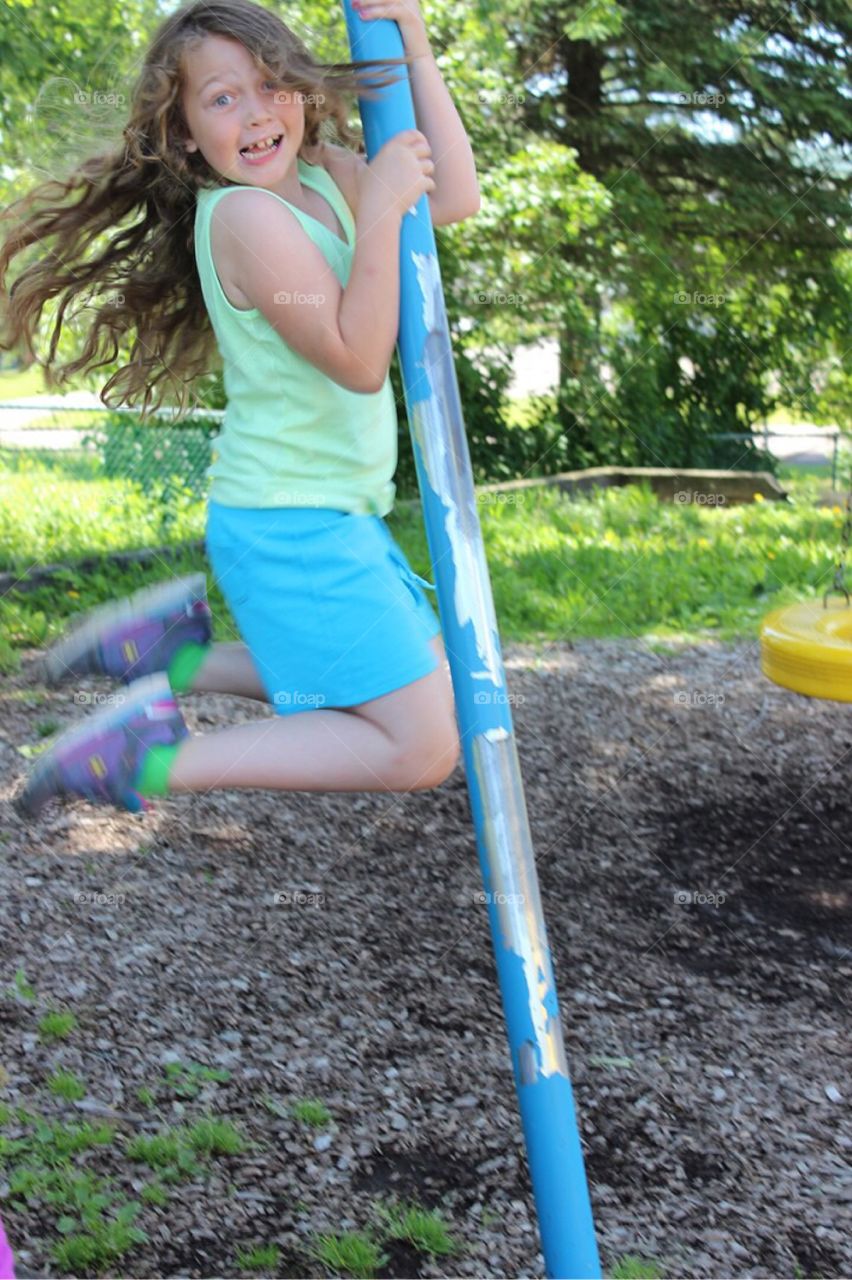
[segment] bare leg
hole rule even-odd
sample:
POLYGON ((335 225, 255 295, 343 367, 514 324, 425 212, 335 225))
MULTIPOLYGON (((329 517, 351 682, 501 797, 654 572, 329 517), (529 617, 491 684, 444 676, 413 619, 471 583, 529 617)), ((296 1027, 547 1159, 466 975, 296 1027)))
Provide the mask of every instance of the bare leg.
POLYGON ((253 788, 312 791, 407 791, 436 786, 451 773, 458 759, 458 743, 451 684, 440 635, 430 643, 440 659, 436 671, 390 694, 349 709, 321 709, 247 723, 207 735, 191 737, 183 743, 170 777, 171 792, 202 792, 220 788, 253 788))
POLYGON ((208 653, 192 682, 191 691, 232 694, 269 702, 268 698, 249 650, 243 642, 212 643, 208 653))

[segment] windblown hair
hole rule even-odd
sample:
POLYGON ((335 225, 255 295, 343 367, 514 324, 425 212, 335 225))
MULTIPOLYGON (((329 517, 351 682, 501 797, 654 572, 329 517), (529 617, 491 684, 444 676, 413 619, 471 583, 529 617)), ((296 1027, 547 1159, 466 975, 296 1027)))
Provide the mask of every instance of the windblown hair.
POLYGON ((358 145, 358 137, 347 125, 345 93, 367 96, 398 78, 386 69, 411 58, 324 64, 316 62, 300 39, 274 13, 249 0, 192 0, 165 20, 157 30, 132 91, 130 111, 120 148, 89 156, 70 177, 43 182, 4 210, 0 222, 15 221, 0 245, 0 347, 21 351, 44 365, 50 385, 66 384, 76 373, 116 364, 123 338, 130 334, 129 363, 116 370, 101 390, 101 400, 111 408, 126 404, 140 410, 142 418, 165 403, 176 404, 181 417, 190 403, 192 379, 211 371, 217 356, 215 338, 203 300, 194 254, 194 223, 197 192, 204 187, 230 185, 206 163, 200 151, 187 152, 182 144, 189 134, 180 99, 186 82, 184 54, 211 33, 241 41, 261 72, 285 88, 304 93, 305 131, 299 154, 312 151, 330 129, 344 143, 358 145), (89 300, 102 292, 108 299, 90 310, 93 317, 81 353, 62 366, 56 363, 57 345, 68 308, 80 294, 89 300), (45 302, 59 299, 47 356, 38 357, 33 342, 45 302), (24 268, 10 289, 5 286, 9 262, 19 253, 38 243, 42 255, 24 268), (92 243, 111 228, 119 228, 99 254, 91 256, 92 243))

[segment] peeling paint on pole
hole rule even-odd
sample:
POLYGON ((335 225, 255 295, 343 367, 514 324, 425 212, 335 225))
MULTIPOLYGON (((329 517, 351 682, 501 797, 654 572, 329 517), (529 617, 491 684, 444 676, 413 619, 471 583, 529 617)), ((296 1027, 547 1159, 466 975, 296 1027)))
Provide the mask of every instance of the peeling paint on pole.
MULTIPOLYGON (((452 676, 474 826, 547 1275, 572 1280, 599 1280, 600 1268, 527 815, 487 563, 485 557, 428 201, 425 195, 402 221, 400 252, 400 358, 414 454, 448 660, 452 676)), ((369 158, 391 137, 416 125, 406 68, 394 69, 404 77, 375 100, 359 99, 369 158)), ((385 20, 362 21, 343 0, 353 59, 393 59, 404 52, 396 24, 385 20)))
POLYGON ((411 257, 422 297, 423 365, 428 394, 414 403, 413 431, 430 487, 445 510, 445 532, 451 547, 456 572, 455 615, 459 626, 472 625, 481 668, 470 671, 470 677, 500 684, 501 662, 497 629, 490 592, 482 592, 482 584, 489 581, 487 565, 484 557, 473 488, 466 503, 459 498, 456 468, 468 450, 458 394, 439 271, 435 255, 412 252, 411 257))

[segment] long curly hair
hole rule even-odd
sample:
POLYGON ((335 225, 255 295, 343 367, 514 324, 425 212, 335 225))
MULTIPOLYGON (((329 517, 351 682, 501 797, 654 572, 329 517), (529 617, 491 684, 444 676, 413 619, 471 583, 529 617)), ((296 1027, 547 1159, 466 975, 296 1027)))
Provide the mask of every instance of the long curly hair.
POLYGON ((194 254, 194 217, 197 192, 204 187, 229 185, 198 152, 184 150, 188 127, 180 101, 186 81, 184 54, 209 34, 228 36, 242 43, 261 72, 275 82, 304 94, 305 129, 299 155, 314 150, 328 132, 356 148, 360 139, 348 126, 345 93, 369 96, 399 78, 386 68, 411 62, 411 58, 320 64, 277 14, 249 0, 193 0, 160 23, 134 85, 121 147, 89 156, 70 176, 42 182, 0 214, 0 223, 15 223, 0 243, 0 347, 21 352, 43 365, 49 385, 64 385, 77 373, 116 364, 125 336, 130 335, 129 359, 104 384, 100 397, 108 407, 133 406, 144 419, 167 400, 182 417, 191 403, 193 379, 210 371, 217 359, 215 338, 203 300, 194 254), (81 295, 89 306, 97 294, 106 299, 91 308, 92 319, 81 352, 65 364, 57 363, 57 346, 69 306, 81 295), (47 355, 39 357, 33 344, 44 304, 55 297, 59 300, 47 355), (37 243, 40 256, 24 268, 7 291, 8 265, 15 256, 37 243), (119 227, 94 257, 90 249, 101 235, 119 227))

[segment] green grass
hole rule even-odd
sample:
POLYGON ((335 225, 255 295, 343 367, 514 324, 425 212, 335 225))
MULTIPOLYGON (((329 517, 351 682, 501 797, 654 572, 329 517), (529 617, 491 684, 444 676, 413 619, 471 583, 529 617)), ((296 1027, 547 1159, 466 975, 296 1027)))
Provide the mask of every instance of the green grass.
MULTIPOLYGON (((480 494, 479 512, 502 639, 530 643, 547 640, 622 636, 655 639, 754 638, 764 612, 778 604, 823 591, 831 579, 842 519, 840 508, 817 508, 806 499, 792 503, 757 502, 751 505, 723 507, 662 503, 642 487, 630 486, 567 499, 553 489, 496 495, 480 494)), ((420 513, 400 513, 394 523, 418 573, 426 570, 420 513)))
MULTIPOLYGON (((478 508, 502 640, 535 644, 563 638, 644 637, 652 644, 675 640, 754 638, 763 614, 775 605, 821 593, 831 581, 842 519, 841 509, 814 505, 823 482, 813 476, 795 480, 792 503, 759 502, 738 507, 665 504, 637 485, 569 498, 550 488, 479 496, 478 508)), ((96 605, 167 577, 209 568, 201 552, 186 549, 187 540, 203 536, 203 503, 178 502, 171 525, 164 526, 162 506, 129 482, 66 480, 49 470, 25 469, 18 473, 0 472, 0 562, 21 567, 47 562, 69 562, 89 550, 168 545, 178 550, 167 562, 120 567, 105 561, 84 573, 76 569, 29 592, 12 592, 0 598, 0 673, 16 670, 20 649, 45 647, 62 632, 70 618, 96 605)), ((433 580, 420 508, 398 506, 388 523, 416 571, 433 580)), ((215 639, 232 641, 238 635, 225 605, 208 572, 215 639)), ((199 1083, 187 1075, 185 1087, 199 1083)))
POLYGON ((48 719, 36 721, 33 727, 40 738, 48 737, 56 733, 61 727, 61 722, 54 718, 46 718, 48 719))
POLYGON ((138 1135, 128 1142, 126 1152, 129 1158, 146 1164, 155 1171, 161 1172, 164 1181, 173 1182, 198 1171, 197 1157, 241 1154, 246 1145, 242 1136, 229 1121, 206 1116, 183 1128, 165 1128, 155 1135, 138 1135))
POLYGON ((312 1127, 320 1128, 330 1124, 332 1120, 332 1115, 321 1100, 313 1098, 306 1098, 294 1102, 291 1106, 291 1114, 298 1120, 312 1127))
MULTIPOLYGON (((40 1247, 58 1275, 122 1274, 121 1259, 148 1239, 143 1228, 148 1219, 168 1222, 170 1193, 175 1184, 203 1177, 216 1157, 235 1156, 252 1147, 229 1120, 209 1115, 188 1117, 180 1127, 162 1127, 159 1132, 129 1134, 106 1123, 67 1123, 25 1109, 0 1106, 0 1126, 14 1126, 13 1137, 0 1132, 0 1179, 11 1207, 38 1219, 40 1247), (97 1175, 86 1165, 96 1147, 103 1151, 97 1175), (140 1186, 139 1165, 150 1168, 152 1174, 140 1186)), ((375 1277, 391 1259, 382 1247, 401 1240, 432 1261, 463 1251, 439 1213, 395 1198, 374 1204, 374 1220, 362 1229, 313 1235, 304 1249, 333 1276, 375 1277)), ((242 1272, 275 1276, 281 1261, 278 1246, 257 1242, 236 1246, 236 1267, 242 1272)), ((59 1097, 77 1097, 82 1084, 72 1073, 57 1071, 45 1081, 46 1090, 59 1097)), ((293 1211, 308 1216, 309 1206, 297 1200, 293 1211)))
POLYGON ((615 1265, 612 1272, 612 1280, 660 1280, 664 1270, 663 1264, 655 1260, 644 1260, 632 1255, 628 1255, 618 1261, 615 1265))
POLYGON ((259 1272, 268 1276, 275 1274, 280 1263, 280 1250, 275 1244, 270 1245, 257 1245, 246 1248, 238 1247, 236 1254, 236 1264, 242 1271, 259 1272))
POLYGON ((28 1003, 33 1002, 36 998, 36 993, 34 989, 27 979, 24 968, 19 968, 16 972, 13 981, 13 986, 7 989, 9 995, 14 995, 28 1003))
MULTIPOLYGON (((18 1124, 26 1126, 25 1132, 14 1140, 0 1136, 0 1179, 7 1184, 6 1196, 13 1211, 28 1210, 38 1216, 47 1249, 60 1274, 82 1275, 113 1268, 126 1251, 147 1238, 134 1221, 141 1205, 124 1199, 109 1177, 101 1177, 76 1163, 96 1146, 111 1146, 116 1135, 110 1125, 63 1124, 18 1108, 15 1113, 18 1124)), ((3 1124, 9 1121, 8 1114, 3 1117, 3 1124)))
POLYGON ((55 1245, 52 1251, 55 1261, 62 1270, 78 1276, 87 1270, 101 1271, 112 1264, 136 1244, 148 1241, 147 1235, 133 1224, 140 1205, 132 1202, 122 1205, 111 1218, 104 1217, 104 1206, 98 1205, 82 1212, 78 1220, 75 1216, 65 1215, 57 1221, 57 1230, 69 1232, 64 1239, 55 1245))
POLYGON ((404 1241, 432 1259, 462 1252, 462 1246, 449 1233, 439 1212, 427 1210, 417 1204, 393 1200, 386 1203, 378 1202, 373 1206, 377 1223, 362 1230, 353 1230, 314 1236, 309 1249, 312 1257, 323 1264, 332 1274, 366 1278, 373 1277, 391 1258, 382 1251, 382 1245, 394 1240, 404 1241))
POLYGON ((38 1030, 41 1037, 46 1040, 55 1040, 67 1038, 71 1031, 77 1027, 77 1021, 75 1015, 71 1011, 49 1010, 40 1020, 38 1024, 38 1030))
MULTIPOLYGON (((180 1128, 165 1128, 154 1134, 129 1134, 103 1121, 64 1121, 56 1118, 56 1098, 77 1101, 87 1093, 85 1083, 70 1071, 56 1070, 43 1081, 44 1116, 36 1100, 32 1109, 0 1105, 0 1180, 11 1215, 26 1215, 38 1224, 38 1274, 85 1276, 126 1273, 121 1260, 149 1238, 137 1221, 140 1214, 168 1220, 169 1184, 202 1176, 215 1158, 242 1153, 249 1145, 229 1120, 209 1115, 189 1116, 180 1128), (138 1181, 139 1165, 146 1165, 154 1172, 141 1187, 138 1181), (93 1154, 98 1153, 98 1173, 91 1168, 93 1154)), ((10 991, 29 1005, 37 1000, 20 968, 10 991)), ((228 1074, 200 1066, 186 1078, 218 1081, 228 1074)), ((66 1028, 74 1014, 51 1009, 38 1025, 60 1018, 66 1028)), ((255 1258, 258 1270, 273 1256, 259 1249, 255 1258)), ((34 1024, 43 1010, 37 1005, 27 1011, 34 1024)))
MULTIPOLYGON (((71 619, 102 602, 124 596, 141 587, 166 578, 209 568, 201 553, 193 552, 180 554, 147 567, 139 565, 121 567, 105 562, 99 568, 84 572, 72 571, 69 575, 54 579, 26 593, 12 592, 0 598, 0 674, 17 670, 20 648, 45 647, 62 632, 71 619)), ((227 609, 211 577, 209 581, 209 596, 214 615, 214 638, 234 641, 238 636, 227 609)), ((38 691, 27 692, 31 701, 38 691)))
POLYGON ((87 1123, 77 1124, 65 1124, 61 1122, 44 1120, 36 1116, 33 1145, 46 1164, 61 1165, 72 1156, 100 1145, 109 1145, 113 1141, 114 1131, 109 1125, 103 1123, 93 1126, 87 1123))
POLYGON ((809 421, 804 406, 795 404, 791 407, 780 406, 767 416, 766 420, 771 430, 775 426, 792 422, 811 429, 825 424, 815 424, 809 421))
POLYGON ((72 1101, 84 1098, 87 1092, 85 1084, 72 1072, 58 1071, 48 1078, 47 1083, 50 1092, 59 1097, 72 1101))
POLYGON ((311 1255, 335 1274, 342 1272, 359 1280, 370 1280, 389 1260, 389 1256, 381 1252, 380 1247, 368 1231, 348 1231, 344 1233, 317 1235, 310 1246, 311 1255))
POLYGON ((207 1155, 232 1155, 241 1153, 245 1148, 244 1140, 235 1127, 228 1121, 210 1117, 204 1117, 189 1128, 187 1135, 187 1140, 191 1148, 200 1153, 207 1155))
POLYGON ((157 1134, 149 1136, 140 1135, 127 1142, 126 1153, 131 1160, 137 1160, 146 1164, 153 1169, 167 1168, 177 1162, 183 1147, 179 1133, 175 1130, 167 1129, 157 1134))
POLYGON ((44 382, 43 371, 39 365, 34 364, 25 370, 0 372, 0 400, 5 401, 28 397, 41 394, 50 394, 44 382))
POLYGON ((377 1205, 377 1212, 381 1220, 383 1238, 407 1241, 415 1247, 433 1256, 449 1255, 458 1251, 459 1245, 449 1234, 446 1225, 438 1212, 427 1210, 415 1204, 403 1204, 377 1205))
MULTIPOLYGON (((776 475, 779 482, 785 488, 791 484, 795 486, 800 494, 810 485, 815 493, 826 488, 830 488, 831 472, 831 463, 824 463, 792 464, 780 463, 776 475)), ((837 478, 838 486, 842 486, 845 481, 842 468, 839 464, 837 478)))
POLYGON ((161 1207, 165 1206, 169 1201, 169 1193, 160 1181, 154 1179, 143 1187, 139 1193, 142 1200, 148 1203, 161 1207))
POLYGON ((178 1062, 167 1063, 164 1069, 166 1085, 178 1098, 194 1098, 200 1093, 205 1083, 213 1082, 224 1083, 230 1079, 230 1072, 223 1069, 212 1068, 193 1062, 178 1062))
POLYGON ((173 1184, 196 1175, 200 1169, 194 1151, 187 1141, 184 1130, 166 1129, 151 1136, 139 1135, 129 1140, 126 1147, 126 1154, 129 1159, 143 1163, 160 1175, 161 1181, 173 1184))
POLYGON ((86 555, 185 542, 203 536, 205 507, 201 500, 187 493, 164 505, 156 485, 149 490, 130 480, 104 477, 99 457, 79 452, 22 451, 0 448, 0 570, 25 570, 34 564, 67 563, 86 555))

